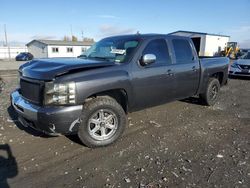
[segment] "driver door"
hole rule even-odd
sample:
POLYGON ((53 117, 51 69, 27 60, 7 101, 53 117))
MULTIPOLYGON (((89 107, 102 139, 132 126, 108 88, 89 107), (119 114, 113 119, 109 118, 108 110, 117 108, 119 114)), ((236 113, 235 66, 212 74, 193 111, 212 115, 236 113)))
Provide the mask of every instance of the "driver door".
POLYGON ((159 39, 154 39, 148 42, 142 52, 141 57, 147 54, 154 54, 156 57, 156 61, 151 64, 143 66, 139 63, 134 63, 133 66, 132 78, 132 82, 134 93, 134 109, 137 110, 142 109, 146 107, 154 106, 160 104, 173 100, 175 92, 174 93, 175 84, 174 77, 172 73, 173 65, 171 60, 167 43, 163 37, 159 39))

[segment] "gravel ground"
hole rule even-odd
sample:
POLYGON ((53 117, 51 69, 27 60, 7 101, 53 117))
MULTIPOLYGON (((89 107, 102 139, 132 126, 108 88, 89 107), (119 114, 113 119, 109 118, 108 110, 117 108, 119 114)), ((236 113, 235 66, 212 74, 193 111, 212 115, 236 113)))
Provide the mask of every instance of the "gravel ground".
POLYGON ((124 187, 234 187, 250 187, 250 80, 246 79, 230 79, 228 86, 222 88, 219 102, 213 107, 201 106, 195 98, 171 103, 129 114, 129 125, 121 140, 108 147, 95 149, 90 149, 81 145, 76 136, 47 137, 39 133, 23 127, 19 124, 13 111, 9 106, 9 93, 17 86, 17 78, 11 74, 6 73, 3 78, 6 84, 0 98, 0 187, 27 187, 124 187))

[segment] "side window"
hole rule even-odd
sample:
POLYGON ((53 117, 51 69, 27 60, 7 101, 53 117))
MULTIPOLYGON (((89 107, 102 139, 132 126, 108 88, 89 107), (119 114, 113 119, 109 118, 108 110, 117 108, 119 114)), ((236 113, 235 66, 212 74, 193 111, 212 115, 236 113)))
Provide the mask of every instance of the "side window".
POLYGON ((87 47, 82 47, 81 49, 82 53, 86 51, 87 49, 87 47))
POLYGON ((171 64, 171 61, 169 53, 167 44, 165 40, 163 39, 157 39, 150 41, 146 47, 145 48, 142 55, 149 54, 154 54, 156 56, 156 60, 155 64, 157 65, 164 64, 171 64))
POLYGON ((58 47, 53 47, 52 50, 53 53, 58 53, 59 51, 58 47))
POLYGON ((179 64, 184 63, 188 63, 193 60, 193 55, 192 50, 190 44, 187 40, 181 39, 173 39, 172 41, 175 54, 176 60, 177 63, 179 64))
POLYGON ((67 53, 72 53, 73 52, 73 48, 71 47, 67 47, 67 53))

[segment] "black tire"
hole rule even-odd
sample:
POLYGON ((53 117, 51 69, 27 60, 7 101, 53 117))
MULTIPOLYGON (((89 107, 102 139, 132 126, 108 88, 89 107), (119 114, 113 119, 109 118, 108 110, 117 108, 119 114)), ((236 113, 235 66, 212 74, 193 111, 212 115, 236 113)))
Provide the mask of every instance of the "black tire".
MULTIPOLYGON (((98 147, 106 146, 116 141, 122 134, 123 133, 127 123, 127 118, 125 113, 123 109, 119 103, 114 99, 108 96, 101 96, 96 98, 95 98, 88 101, 83 105, 83 109, 81 117, 81 121, 78 132, 78 135, 83 144, 91 148, 98 147), (105 138, 107 139, 101 140, 94 137, 98 137, 97 131, 100 131, 100 135, 101 133, 101 128, 91 135, 91 126, 92 126, 90 122, 93 118, 92 117, 96 114, 100 113, 102 111, 104 114, 102 117, 105 117, 105 111, 106 112, 110 112, 110 114, 114 116, 113 117, 112 122, 118 122, 116 123, 116 128, 113 129, 110 138, 105 138)), ((98 126, 101 127, 101 126, 105 127, 105 125, 100 125, 105 123, 99 123, 98 126)), ((99 119, 95 119, 93 120, 96 120, 100 122, 100 116, 99 119)), ((92 130, 93 131, 96 126, 94 123, 94 127, 92 130)), ((108 129, 105 128, 105 134, 108 129)))
POLYGON ((220 84, 218 80, 219 79, 214 78, 210 78, 207 84, 207 86, 205 92, 201 94, 200 95, 201 100, 207 105, 209 106, 213 106, 216 102, 218 98, 220 89, 220 84))

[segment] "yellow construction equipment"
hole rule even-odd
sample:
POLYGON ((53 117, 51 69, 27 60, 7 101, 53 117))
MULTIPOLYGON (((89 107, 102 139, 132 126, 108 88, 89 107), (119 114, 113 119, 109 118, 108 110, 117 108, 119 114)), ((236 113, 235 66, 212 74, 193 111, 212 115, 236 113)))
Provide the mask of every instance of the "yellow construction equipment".
POLYGON ((231 59, 236 59, 237 57, 237 55, 239 51, 238 43, 236 42, 228 42, 226 47, 225 47, 224 51, 221 52, 222 56, 229 57, 231 59))

